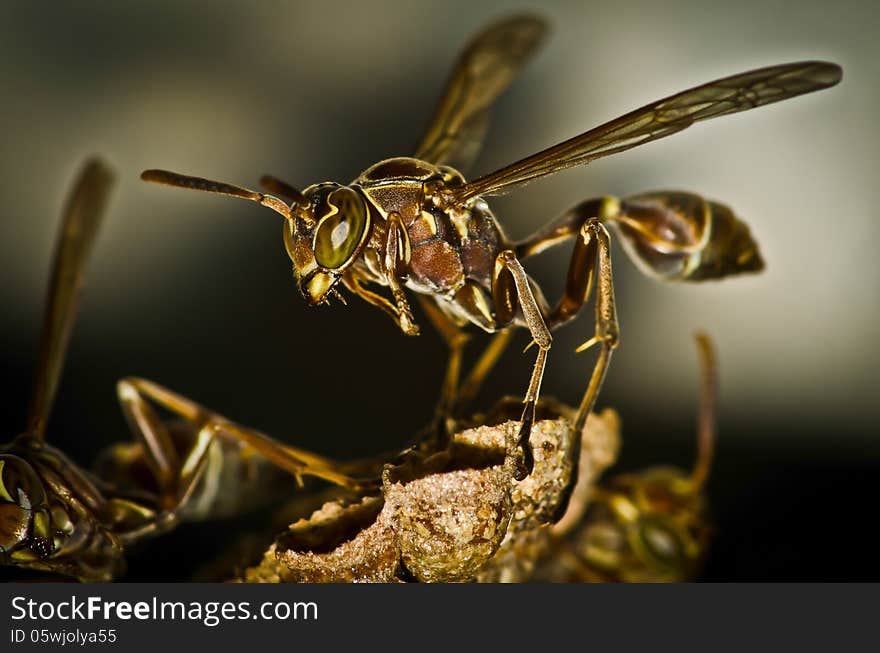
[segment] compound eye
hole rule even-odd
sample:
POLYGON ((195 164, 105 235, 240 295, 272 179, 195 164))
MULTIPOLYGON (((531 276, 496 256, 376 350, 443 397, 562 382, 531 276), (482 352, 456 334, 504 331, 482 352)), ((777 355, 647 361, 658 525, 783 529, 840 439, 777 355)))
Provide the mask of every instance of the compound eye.
POLYGON ((687 555, 687 545, 682 540, 682 535, 674 525, 657 516, 645 516, 639 520, 634 533, 635 541, 631 543, 642 559, 659 570, 682 570, 686 567, 687 555))
POLYGON ((14 503, 27 510, 34 508, 40 508, 45 502, 45 492, 41 481, 31 466, 21 458, 11 455, 1 455, 0 460, 0 500, 14 503))
POLYGON ((350 263, 367 234, 370 220, 368 211, 364 199, 355 191, 346 187, 341 187, 328 194, 325 200, 316 207, 316 215, 318 222, 315 232, 313 246, 316 263, 326 269, 339 269, 350 263))
POLYGON ((41 482, 29 464, 20 458, 9 454, 0 456, 0 552, 10 552, 28 538, 34 513, 34 507, 40 507, 45 501, 45 493, 41 482))

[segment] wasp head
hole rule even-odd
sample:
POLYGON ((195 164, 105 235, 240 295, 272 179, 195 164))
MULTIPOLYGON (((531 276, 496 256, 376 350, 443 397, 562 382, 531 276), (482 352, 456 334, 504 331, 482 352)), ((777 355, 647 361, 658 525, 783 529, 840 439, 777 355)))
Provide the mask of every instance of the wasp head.
POLYGON ((371 230, 371 217, 366 198, 358 189, 331 183, 323 183, 308 188, 303 194, 308 201, 306 206, 297 208, 286 222, 284 229, 284 239, 286 250, 292 261, 299 288, 304 299, 311 305, 322 303, 341 278, 344 270, 354 262, 368 240, 371 230))
POLYGON ((0 454, 0 557, 9 557, 13 564, 25 564, 30 561, 46 559, 53 551, 53 530, 46 490, 39 476, 32 466, 22 458, 11 454, 0 454))

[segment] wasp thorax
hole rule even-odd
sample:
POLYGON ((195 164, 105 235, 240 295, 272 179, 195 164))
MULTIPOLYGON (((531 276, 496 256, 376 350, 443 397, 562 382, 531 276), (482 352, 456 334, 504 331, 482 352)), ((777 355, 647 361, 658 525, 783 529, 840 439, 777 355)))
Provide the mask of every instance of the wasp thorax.
POLYGON ((338 187, 319 197, 314 209, 316 224, 313 237, 313 247, 316 263, 327 270, 339 270, 352 263, 368 234, 370 222, 369 213, 365 200, 361 194, 349 187, 338 187))

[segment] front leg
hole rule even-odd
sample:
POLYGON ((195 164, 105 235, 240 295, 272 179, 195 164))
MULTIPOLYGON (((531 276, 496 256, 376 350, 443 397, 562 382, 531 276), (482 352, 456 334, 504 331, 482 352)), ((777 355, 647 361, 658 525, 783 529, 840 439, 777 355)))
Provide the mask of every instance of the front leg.
POLYGON ((400 281, 406 274, 411 258, 411 249, 408 235, 400 214, 393 211, 387 218, 386 246, 383 262, 384 272, 393 296, 399 320, 400 327, 406 335, 418 335, 419 329, 413 318, 412 311, 400 281))
POLYGON ((381 262, 382 271, 392 294, 393 302, 380 295, 365 288, 358 270, 350 269, 343 273, 342 282, 349 291, 388 314, 406 335, 419 335, 419 330, 401 282, 406 276, 411 257, 411 249, 408 235, 399 213, 392 211, 387 220, 386 243, 381 262))
POLYGON ((552 337, 531 288, 529 279, 513 250, 504 250, 496 258, 492 284, 492 291, 498 325, 505 326, 513 321, 518 306, 534 341, 538 348, 538 352, 527 391, 523 400, 524 405, 518 441, 519 458, 515 474, 516 480, 523 480, 533 469, 534 461, 529 442, 530 431, 535 418, 535 406, 539 395, 548 353, 552 342, 552 337))
POLYGON ((344 271, 342 278, 342 282, 348 290, 368 303, 378 308, 391 317, 395 324, 400 328, 400 321, 397 308, 394 304, 384 297, 364 287, 358 273, 351 269, 344 271))

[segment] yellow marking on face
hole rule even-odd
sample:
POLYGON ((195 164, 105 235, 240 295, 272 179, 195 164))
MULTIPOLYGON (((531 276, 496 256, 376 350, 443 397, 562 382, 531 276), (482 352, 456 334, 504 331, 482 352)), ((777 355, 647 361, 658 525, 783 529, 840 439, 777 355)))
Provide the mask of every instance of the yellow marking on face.
POLYGON ((333 275, 323 272, 316 272, 307 283, 307 290, 312 300, 319 301, 333 285, 335 278, 333 275))
POLYGON ((331 217, 339 212, 339 206, 333 203, 333 198, 334 192, 328 193, 326 200, 326 205, 330 208, 327 212, 320 216, 318 216, 318 224, 327 218, 331 217))

